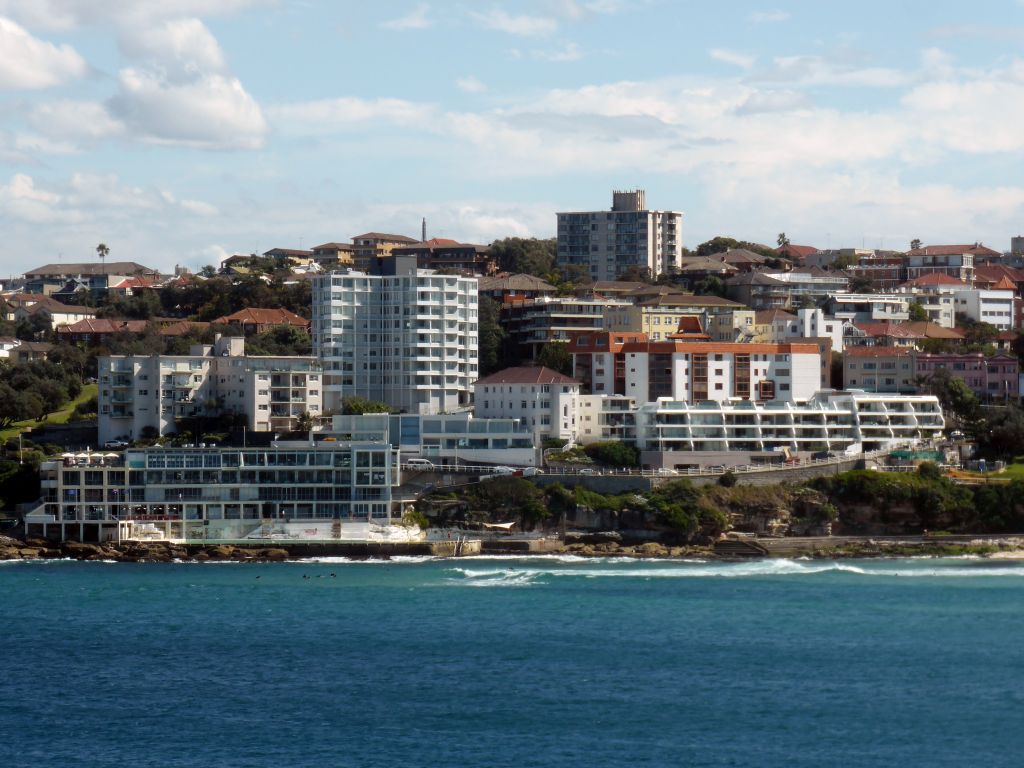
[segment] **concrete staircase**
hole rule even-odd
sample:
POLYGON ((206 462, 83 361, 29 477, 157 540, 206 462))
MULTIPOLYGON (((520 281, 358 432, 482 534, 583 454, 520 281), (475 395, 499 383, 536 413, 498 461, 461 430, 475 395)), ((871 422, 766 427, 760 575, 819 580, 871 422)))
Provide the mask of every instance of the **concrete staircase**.
POLYGON ((766 557, 770 554, 767 549, 755 541, 739 539, 722 539, 714 544, 713 551, 717 557, 731 559, 745 559, 766 557))

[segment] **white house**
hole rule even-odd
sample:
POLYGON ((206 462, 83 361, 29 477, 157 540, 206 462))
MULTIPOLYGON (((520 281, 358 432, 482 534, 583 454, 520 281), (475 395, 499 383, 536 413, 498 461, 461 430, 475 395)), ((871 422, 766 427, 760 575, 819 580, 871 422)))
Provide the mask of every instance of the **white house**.
POLYGON ((475 412, 478 418, 506 418, 519 419, 538 436, 572 440, 576 438, 577 430, 576 416, 578 399, 580 395, 580 382, 545 367, 517 367, 503 370, 477 381, 475 385, 475 412))
POLYGON ((955 310, 976 321, 988 323, 1001 330, 1013 330, 1015 285, 1006 277, 989 289, 967 289, 959 291, 955 294, 955 310))

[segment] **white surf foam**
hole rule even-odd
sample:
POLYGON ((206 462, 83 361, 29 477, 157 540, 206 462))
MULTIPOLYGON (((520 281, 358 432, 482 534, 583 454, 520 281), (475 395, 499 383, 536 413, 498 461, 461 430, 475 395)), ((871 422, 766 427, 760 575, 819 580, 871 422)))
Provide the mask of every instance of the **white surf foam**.
POLYGON ((785 559, 772 559, 741 563, 718 563, 704 562, 669 564, 662 561, 658 567, 635 567, 635 561, 622 563, 620 567, 607 567, 607 563, 591 564, 598 567, 537 568, 533 567, 488 569, 458 566, 448 569, 453 575, 452 582, 475 586, 504 584, 519 586, 541 579, 581 578, 678 579, 709 578, 729 579, 740 578, 806 576, 833 573, 869 578, 885 577, 928 578, 989 578, 1024 577, 1024 565, 1006 565, 981 561, 975 567, 965 567, 961 564, 944 566, 939 560, 934 567, 924 567, 917 562, 901 566, 891 561, 855 564, 845 561, 801 561, 785 559))

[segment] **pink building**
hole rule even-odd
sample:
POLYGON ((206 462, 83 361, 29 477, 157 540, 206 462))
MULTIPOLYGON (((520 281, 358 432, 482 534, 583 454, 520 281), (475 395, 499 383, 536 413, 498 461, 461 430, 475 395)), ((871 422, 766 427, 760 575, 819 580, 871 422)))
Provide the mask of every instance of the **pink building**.
POLYGON ((1016 357, 1002 353, 987 357, 980 353, 954 354, 928 354, 918 352, 916 356, 915 372, 918 377, 928 378, 940 369, 946 369, 953 377, 961 380, 983 400, 1018 399, 1019 364, 1016 357))

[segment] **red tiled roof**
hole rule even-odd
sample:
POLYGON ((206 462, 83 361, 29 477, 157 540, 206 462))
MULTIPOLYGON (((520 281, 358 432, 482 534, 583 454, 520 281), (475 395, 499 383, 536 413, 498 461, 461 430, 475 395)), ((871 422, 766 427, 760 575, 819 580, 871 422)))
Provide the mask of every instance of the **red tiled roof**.
POLYGON ((1024 270, 1019 269, 1001 264, 995 264, 991 265, 980 265, 975 268, 975 283, 997 282, 1001 277, 1006 277, 1015 282, 1024 282, 1024 270))
POLYGON ((523 366, 505 369, 478 380, 476 385, 487 384, 579 384, 578 381, 562 374, 542 366, 523 366))
POLYGON ((1004 276, 992 286, 992 290, 1005 290, 1016 291, 1017 285, 1006 276, 1004 276))
POLYGON ((248 308, 213 320, 212 324, 250 323, 260 325, 288 325, 308 327, 310 321, 305 319, 286 309, 280 308, 248 308))
POLYGON ((798 258, 803 259, 818 252, 818 249, 812 246, 788 244, 775 249, 778 254, 787 254, 798 258))
POLYGON ((956 285, 963 286, 964 282, 942 272, 935 272, 922 275, 906 282, 902 285, 907 286, 942 285, 956 285))
POLYGON ((126 278, 112 287, 112 289, 143 288, 152 288, 154 285, 154 281, 145 277, 132 276, 126 278))
POLYGON ((913 256, 941 256, 971 254, 977 255, 1000 256, 999 252, 984 246, 978 243, 972 244, 938 245, 928 246, 908 251, 908 255, 913 256))
POLYGON ((57 328, 58 334, 110 334, 122 332, 141 333, 145 331, 147 324, 146 320, 132 320, 87 318, 68 325, 57 328))

